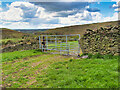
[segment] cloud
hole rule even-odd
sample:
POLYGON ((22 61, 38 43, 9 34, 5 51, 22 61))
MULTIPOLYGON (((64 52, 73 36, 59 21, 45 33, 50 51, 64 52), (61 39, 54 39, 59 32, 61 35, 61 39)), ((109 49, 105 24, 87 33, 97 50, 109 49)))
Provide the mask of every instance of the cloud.
POLYGON ((120 6, 120 2, 116 3, 118 4, 113 4, 113 6, 111 7, 115 8, 119 8, 120 6))
POLYGON ((0 12, 1 11, 4 9, 0 8, 0 12))
POLYGON ((21 25, 23 26, 28 25, 26 26, 30 28, 30 26, 33 27, 37 28, 35 26, 42 24, 58 24, 59 21, 57 20, 59 19, 52 17, 57 14, 55 13, 47 13, 44 8, 36 6, 34 4, 27 2, 15 2, 11 3, 8 7, 10 8, 6 11, 2 12, 0 12, 0 18, 2 21, 3 26, 7 26, 11 28, 14 28, 11 26, 10 25, 13 25, 18 28, 17 26, 21 25), (24 23, 25 23, 25 25, 21 24, 24 23), (10 23, 11 21, 11 24, 10 23))
POLYGON ((7 11, 1 12, 0 13, 1 20, 3 28, 4 27, 16 29, 15 28, 19 29, 22 28, 30 28, 34 29, 34 28, 38 29, 53 28, 67 26, 74 25, 78 25, 91 23, 104 22, 109 21, 113 21, 118 20, 118 13, 113 13, 115 14, 111 17, 105 17, 99 12, 93 8, 92 9, 89 7, 89 3, 75 3, 75 1, 72 5, 72 3, 67 3, 66 2, 64 6, 62 2, 56 4, 54 3, 50 3, 48 6, 48 3, 38 3, 38 4, 27 2, 12 2, 8 7, 10 8, 7 11), (91 11, 89 10, 86 9, 91 9, 91 11), (56 10, 52 10, 55 9, 56 7, 56 10), (41 5, 38 5, 39 4, 41 5), (82 5, 83 4, 85 5, 82 5), (80 6, 81 5, 83 6, 80 6))
POLYGON ((113 6, 111 7, 113 7, 115 11, 120 12, 120 2, 116 3, 118 4, 113 4, 113 6))
POLYGON ((15 2, 11 3, 9 6, 8 4, 9 9, 7 11, 1 12, 0 11, 0 16, 2 20, 12 21, 16 21, 25 20, 27 18, 35 18, 36 13, 38 8, 33 4, 32 4, 28 2, 15 2))
POLYGON ((44 8, 44 12, 52 13, 53 14, 54 12, 54 16, 57 17, 68 17, 70 15, 74 15, 79 12, 83 12, 85 8, 90 12, 97 12, 101 11, 97 8, 87 8, 85 7, 89 6, 90 2, 89 4, 90 0, 89 2, 72 2, 74 3, 70 2, 69 3, 61 2, 51 2, 53 3, 47 2, 35 2, 32 4, 38 5, 36 6, 44 8))
POLYGON ((41 18, 34 18, 29 21, 30 25, 38 26, 40 24, 58 24, 59 20, 56 18, 57 19, 53 18, 55 19, 49 19, 49 20, 41 18))
POLYGON ((88 8, 86 9, 90 12, 99 12, 101 11, 97 8, 88 8))
POLYGON ((2 2, 0 0, 0 5, 2 5, 2 2))
POLYGON ((120 8, 116 8, 115 10, 116 12, 120 12, 120 8))
POLYGON ((86 10, 90 12, 100 12, 100 9, 96 8, 91 8, 88 6, 86 6, 86 10))
MULTIPOLYGON (((111 17, 103 17, 102 14, 101 14, 98 12, 91 12, 93 13, 86 11, 84 11, 84 14, 86 14, 86 16, 90 15, 92 16, 92 20, 86 20, 82 19, 86 17, 81 13, 77 13, 76 15, 72 15, 67 17, 57 17, 58 23, 52 23, 52 21, 51 21, 48 23, 44 22, 43 24, 43 22, 39 23, 37 23, 37 21, 31 20, 31 22, 11 22, 13 23, 9 22, 5 22, 3 23, 3 27, 6 27, 6 24, 8 28, 11 28, 16 29, 14 28, 21 29, 19 28, 23 29, 27 28, 26 29, 30 28, 28 29, 32 28, 31 29, 37 28, 35 29, 44 29, 48 28, 46 29, 53 28, 62 27, 64 26, 77 25, 87 24, 101 22, 111 21, 115 21, 118 20, 118 13, 113 13, 115 14, 111 17), (36 26, 35 24, 36 23, 36 26)), ((40 22, 39 19, 38 20, 38 22, 40 22)))
MULTIPOLYGON (((67 18, 63 17, 65 18, 60 18, 60 22, 63 26, 64 23, 65 26, 76 25, 88 24, 93 23, 105 22, 110 21, 115 21, 119 19, 120 21, 120 18, 118 18, 118 13, 114 13, 112 17, 103 17, 103 15, 101 13, 97 12, 91 12, 93 13, 86 11, 83 12, 85 13, 78 13, 74 16, 70 16, 67 18), (89 18, 90 17, 92 18, 89 18)), ((120 17, 120 12, 119 15, 120 17)))
POLYGON ((57 0, 60 2, 96 2, 100 0, 98 0, 57 0))
POLYGON ((56 13, 55 17, 68 17, 69 15, 73 15, 81 11, 79 10, 66 10, 68 11, 64 11, 56 12, 56 13))
POLYGON ((51 12, 53 13, 46 12, 46 10, 42 7, 38 7, 37 11, 35 16, 39 18, 42 18, 47 19, 45 18, 50 19, 56 15, 56 12, 51 12))
POLYGON ((9 22, 5 22, 1 25, 3 26, 0 26, 0 27, 5 28, 6 28, 7 25, 7 28, 16 29, 26 29, 24 28, 28 29, 26 28, 36 28, 32 26, 32 27, 31 26, 29 23, 30 22, 11 22, 13 23, 9 22))
POLYGON ((73 25, 78 24, 89 23, 93 21, 96 21, 101 20, 102 15, 98 12, 88 12, 86 9, 84 12, 75 14, 76 15, 69 16, 65 18, 64 16, 64 18, 60 18, 60 23, 63 24, 72 24, 73 25))
POLYGON ((104 23, 106 21, 115 21, 120 20, 119 15, 120 17, 120 11, 119 13, 115 12, 112 17, 104 17, 103 19, 104 23))
POLYGON ((100 0, 56 0, 58 1, 54 0, 28 0, 26 1, 33 2, 93 2, 102 1, 100 0))
POLYGON ((1 4, 2 6, 2 2, 0 0, 0 11, 2 11, 3 10, 1 4))
POLYGON ((14 2, 10 5, 10 9, 11 7, 16 8, 20 8, 23 12, 23 13, 22 17, 25 18, 35 18, 36 12, 37 12, 37 8, 34 4, 27 2, 14 2))
POLYGON ((83 9, 91 3, 85 2, 72 2, 74 3, 70 2, 68 3, 62 2, 34 2, 33 4, 37 5, 37 6, 45 8, 46 12, 58 12, 62 11, 75 10, 75 9, 79 10, 83 9))
POLYGON ((118 3, 119 2, 120 2, 119 0, 111 0, 118 3))
POLYGON ((0 18, 1 20, 10 21, 17 21, 22 20, 21 14, 22 15, 23 14, 22 10, 18 8, 10 8, 8 11, 4 12, 0 12, 0 18))

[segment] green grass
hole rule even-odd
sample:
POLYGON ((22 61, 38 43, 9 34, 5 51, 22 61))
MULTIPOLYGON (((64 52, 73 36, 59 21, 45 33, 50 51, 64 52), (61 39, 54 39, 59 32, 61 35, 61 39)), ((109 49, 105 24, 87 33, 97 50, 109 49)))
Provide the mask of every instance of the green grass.
POLYGON ((117 88, 118 86, 118 58, 115 57, 111 58, 106 58, 109 56, 107 56, 103 59, 96 56, 93 57, 89 59, 79 59, 75 57, 65 56, 63 56, 55 54, 44 54, 38 51, 34 50, 28 50, 26 51, 18 51, 7 53, 3 53, 2 72, 2 83, 3 87, 20 88, 66 88, 117 88), (17 56, 21 59, 15 59, 15 58, 17 56), (35 55, 40 55, 38 56, 33 56, 35 55), (7 59, 4 58, 6 57, 7 59))
POLYGON ((41 71, 47 68, 47 67, 55 62, 64 61, 71 59, 68 57, 57 55, 44 54, 36 57, 31 57, 23 58, 13 61, 8 61, 2 62, 2 73, 3 73, 2 75, 3 79, 2 83, 3 87, 7 87, 16 88, 20 87, 24 88, 29 87, 34 83, 37 82, 38 78, 37 77, 42 74, 41 71))
POLYGON ((37 86, 35 87, 56 88, 118 88, 118 60, 114 59, 106 59, 108 60, 100 59, 79 59, 75 60, 71 59, 71 60, 64 62, 58 62, 51 65, 47 70, 43 71, 43 75, 42 76, 40 75, 36 78, 38 78, 37 81, 39 81, 30 87, 32 87, 37 86))
POLYGON ((43 53, 38 50, 27 50, 25 51, 17 51, 4 53, 0 53, 0 56, 2 56, 2 62, 7 61, 12 61, 18 59, 32 56, 37 55, 41 55, 43 53))

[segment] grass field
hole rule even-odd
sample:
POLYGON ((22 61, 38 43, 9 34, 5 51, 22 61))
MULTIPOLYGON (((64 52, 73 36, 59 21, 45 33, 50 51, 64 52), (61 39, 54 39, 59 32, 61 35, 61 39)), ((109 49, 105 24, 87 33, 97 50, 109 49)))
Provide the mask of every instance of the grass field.
POLYGON ((64 56, 55 54, 51 54, 43 53, 38 50, 28 50, 26 51, 18 51, 7 53, 3 53, 2 56, 2 85, 3 87, 20 88, 28 88, 26 87, 33 88, 117 88, 118 86, 118 59, 117 57, 109 58, 105 57, 104 59, 93 56, 92 58, 88 59, 80 59, 75 57, 69 56, 64 56))
POLYGON ((37 83, 34 83, 34 85, 30 86, 33 87, 35 85, 37 86, 35 87, 39 87, 56 88, 114 88, 118 87, 118 73, 117 60, 113 59, 114 60, 110 60, 92 59, 79 59, 75 60, 71 60, 64 62, 59 62, 55 63, 48 68, 47 70, 43 71, 43 75, 42 76, 38 76, 39 78, 37 83), (38 82, 41 83, 42 84, 37 84, 38 82))

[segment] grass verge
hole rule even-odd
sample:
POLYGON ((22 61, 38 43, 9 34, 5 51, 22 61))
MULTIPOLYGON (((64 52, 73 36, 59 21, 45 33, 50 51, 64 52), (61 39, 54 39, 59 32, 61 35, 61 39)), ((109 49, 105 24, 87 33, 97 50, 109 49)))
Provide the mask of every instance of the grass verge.
POLYGON ((11 61, 22 58, 29 57, 36 55, 39 55, 44 54, 38 50, 26 50, 24 51, 17 51, 4 53, 0 53, 0 56, 2 56, 2 62, 7 61, 11 61))

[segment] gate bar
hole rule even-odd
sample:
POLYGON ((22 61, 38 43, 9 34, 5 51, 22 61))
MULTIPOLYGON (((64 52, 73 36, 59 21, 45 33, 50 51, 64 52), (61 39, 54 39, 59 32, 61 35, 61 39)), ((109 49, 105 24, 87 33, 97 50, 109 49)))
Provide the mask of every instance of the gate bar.
MULTIPOLYGON (((70 35, 41 35, 39 36, 39 48, 42 49, 43 52, 43 49, 46 49, 43 46, 41 42, 41 36, 43 36, 46 37, 46 41, 45 41, 47 45, 46 46, 47 46, 47 50, 56 50, 56 51, 59 51, 57 50, 57 47, 60 47, 60 53, 61 53, 61 51, 66 51, 69 56, 69 52, 74 52, 74 51, 69 51, 69 50, 75 50, 75 49, 70 49, 70 46, 73 46, 73 45, 68 45, 68 40, 69 40, 68 36, 75 36, 78 35, 79 36, 79 39, 78 40, 80 40, 80 34, 70 34, 70 35), (56 49, 48 49, 48 47, 51 47, 51 46, 48 46, 48 40, 49 40, 48 37, 51 37, 52 38, 52 37, 54 38, 55 37, 54 41, 55 40, 55 47, 56 47, 56 49), (59 39, 59 38, 57 38, 57 36, 59 37, 59 36, 65 36, 66 37, 66 41, 65 42, 60 42, 60 46, 57 46, 57 40, 65 40, 65 39, 59 39), (63 43, 63 44, 66 43, 66 50, 62 50, 62 48, 61 47, 65 47, 63 45, 61 45, 63 43), (53 36, 55 36, 53 37, 53 36)), ((80 44, 79 41, 78 41, 78 47, 77 47, 78 48, 78 52, 75 53, 78 53, 78 56, 80 56, 80 44)), ((74 39, 70 39, 70 40, 74 40, 74 39)), ((59 42, 58 42, 59 43, 59 42)))
MULTIPOLYGON (((67 36, 65 35, 40 35, 43 36, 67 36)), ((68 36, 75 36, 80 34, 71 34, 68 36)))

